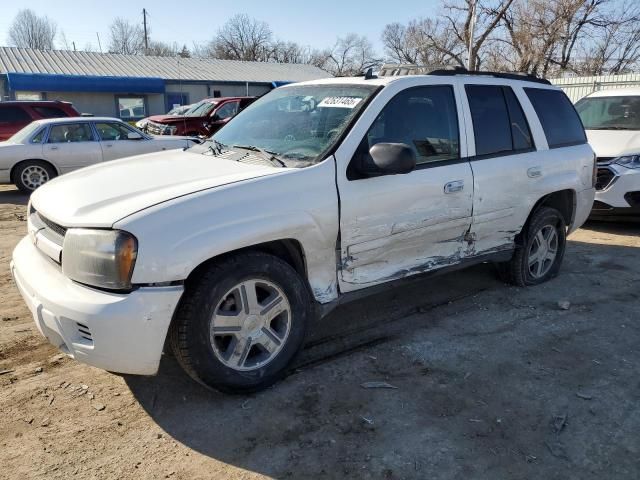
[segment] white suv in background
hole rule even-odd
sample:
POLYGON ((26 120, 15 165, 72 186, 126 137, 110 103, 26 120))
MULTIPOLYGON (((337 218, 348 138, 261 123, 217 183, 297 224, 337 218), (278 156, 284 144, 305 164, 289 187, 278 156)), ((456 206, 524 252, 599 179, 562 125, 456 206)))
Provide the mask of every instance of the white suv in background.
POLYGON ((504 279, 518 286, 537 285, 559 274, 567 235, 582 225, 591 210, 594 196, 594 155, 573 105, 561 90, 537 78, 503 74, 438 71, 425 76, 338 78, 294 84, 275 89, 244 110, 206 142, 185 151, 162 152, 86 168, 52 180, 34 192, 28 210, 28 234, 14 250, 11 271, 41 333, 74 359, 111 371, 135 374, 156 374, 166 338, 181 365, 197 382, 226 391, 253 391, 268 386, 281 377, 304 342, 308 324, 338 304, 421 274, 432 274, 486 261, 497 262, 504 279))
POLYGON ((595 200, 591 218, 623 219, 640 218, 640 88, 627 88, 606 90, 593 93, 577 102, 576 107, 585 128, 589 142, 598 157, 598 169, 595 200))

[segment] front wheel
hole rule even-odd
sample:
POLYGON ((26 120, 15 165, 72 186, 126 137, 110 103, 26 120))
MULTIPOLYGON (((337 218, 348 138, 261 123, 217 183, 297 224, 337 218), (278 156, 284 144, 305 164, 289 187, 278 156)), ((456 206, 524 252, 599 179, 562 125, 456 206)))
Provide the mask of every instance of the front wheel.
POLYGON ((497 266, 503 280, 518 286, 524 286, 537 285, 557 276, 562 263, 566 246, 566 226, 563 216, 558 210, 548 207, 542 207, 534 213, 522 232, 523 238, 522 245, 518 246, 511 260, 497 266))
POLYGON ((279 379, 303 344, 310 312, 310 295, 302 278, 290 265, 277 257, 259 252, 249 252, 236 255, 212 264, 187 290, 177 312, 170 334, 170 342, 176 358, 190 376, 204 385, 231 393, 242 393, 260 390, 269 386, 279 379))

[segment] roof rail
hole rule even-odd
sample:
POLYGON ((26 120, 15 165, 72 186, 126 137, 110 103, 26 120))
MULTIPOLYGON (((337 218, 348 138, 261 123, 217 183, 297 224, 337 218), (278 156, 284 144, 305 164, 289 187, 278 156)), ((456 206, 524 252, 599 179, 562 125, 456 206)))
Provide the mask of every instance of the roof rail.
POLYGON ((505 72, 483 71, 470 71, 462 67, 455 67, 452 69, 440 69, 434 70, 428 73, 429 75, 444 76, 464 75, 483 76, 489 76, 497 78, 502 78, 515 80, 526 81, 551 85, 551 83, 546 79, 535 76, 530 74, 518 72, 505 72))
POLYGON ((463 67, 457 66, 452 68, 450 67, 433 65, 432 67, 412 64, 384 64, 380 70, 379 76, 384 77, 394 76, 423 75, 449 76, 462 75, 490 76, 498 78, 502 78, 540 83, 545 84, 551 84, 548 80, 524 73, 512 72, 474 71, 470 71, 463 67))

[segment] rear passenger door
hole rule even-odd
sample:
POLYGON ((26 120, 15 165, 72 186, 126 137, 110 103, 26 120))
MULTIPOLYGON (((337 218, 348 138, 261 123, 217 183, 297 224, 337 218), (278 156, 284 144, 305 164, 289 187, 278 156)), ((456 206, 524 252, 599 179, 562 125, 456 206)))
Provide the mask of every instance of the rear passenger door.
POLYGON ((43 147, 43 155, 45 159, 53 164, 63 173, 79 168, 91 165, 102 161, 102 151, 99 143, 94 136, 93 130, 89 122, 78 122, 76 123, 56 123, 51 125, 46 143, 43 147))
POLYGON ((466 111, 469 140, 473 139, 469 151, 474 186, 473 215, 470 232, 470 248, 465 252, 468 257, 512 248, 515 236, 520 230, 529 213, 531 206, 528 197, 531 182, 535 182, 542 173, 543 165, 522 106, 524 94, 521 88, 509 85, 491 84, 479 79, 460 83, 461 95, 468 107, 466 111))

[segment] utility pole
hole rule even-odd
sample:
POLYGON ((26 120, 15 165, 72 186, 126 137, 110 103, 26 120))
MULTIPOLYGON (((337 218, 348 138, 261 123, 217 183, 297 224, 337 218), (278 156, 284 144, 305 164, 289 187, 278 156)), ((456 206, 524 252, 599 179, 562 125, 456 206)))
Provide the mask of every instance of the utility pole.
POLYGON ((73 49, 74 53, 76 50, 76 48, 75 41, 72 41, 73 49))
POLYGON ((146 56, 148 52, 148 44, 147 23, 147 13, 145 8, 144 7, 142 12, 143 14, 144 35, 145 53, 146 56))
POLYGON ((476 6, 477 0, 471 0, 471 20, 469 30, 468 58, 467 65, 467 70, 475 70, 475 62, 473 61, 474 51, 473 53, 474 35, 474 31, 477 15, 476 10, 476 6))
POLYGON ((99 34, 100 33, 96 32, 97 39, 100 53, 102 53, 101 43, 100 40, 99 34))

